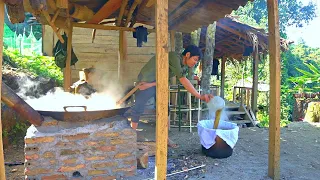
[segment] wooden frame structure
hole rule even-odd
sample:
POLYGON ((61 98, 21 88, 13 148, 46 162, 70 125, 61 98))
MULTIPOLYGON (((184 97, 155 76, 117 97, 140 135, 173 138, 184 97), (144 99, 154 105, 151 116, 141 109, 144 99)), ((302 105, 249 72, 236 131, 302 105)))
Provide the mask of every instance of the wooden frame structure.
MULTIPOLYGON (((127 4, 129 0, 102 0, 92 1, 90 0, 72 1, 73 3, 66 1, 58 1, 63 4, 56 4, 54 0, 25 0, 24 8, 29 12, 33 13, 42 24, 49 24, 59 38, 59 33, 63 28, 68 34, 68 48, 67 67, 65 71, 65 89, 67 90, 70 85, 71 70, 70 72, 72 34, 72 27, 79 27, 97 29, 113 30, 125 31, 134 31, 133 26, 137 22, 155 26, 156 38, 156 60, 157 98, 156 102, 157 106, 156 113, 156 158, 155 179, 166 179, 167 165, 168 111, 167 113, 168 97, 168 34, 170 30, 187 33, 218 20, 235 9, 246 4, 248 0, 233 0, 229 1, 221 0, 214 1, 204 0, 180 0, 176 1, 160 0, 133 0, 131 5, 127 4), (116 17, 116 26, 105 26, 103 20, 116 17), (79 12, 75 9, 82 6, 88 7, 79 12), (147 9, 154 7, 154 11, 147 9), (73 19, 73 22, 70 21, 70 15, 73 19), (75 11, 70 14, 71 9, 75 11), (84 16, 89 14, 93 16, 84 16)), ((269 24, 269 37, 270 71, 272 75, 270 78, 270 111, 269 166, 268 175, 274 179, 280 179, 279 163, 280 153, 280 46, 279 23, 277 0, 268 0, 269 24)), ((4 3, 14 3, 19 1, 0 0, 0 58, 2 54, 4 6, 4 3)), ((2 139, 0 137, 0 179, 5 179, 4 160, 3 156, 2 139)), ((121 47, 119 54, 120 58, 119 69, 121 71, 121 64, 125 61, 125 41, 123 38, 119 43, 121 47)), ((23 17, 24 12, 19 12, 23 14, 13 15, 9 16, 13 18, 16 16, 23 17)), ((120 34, 120 38, 125 37, 120 34)), ((121 72, 118 74, 121 78, 121 72)))

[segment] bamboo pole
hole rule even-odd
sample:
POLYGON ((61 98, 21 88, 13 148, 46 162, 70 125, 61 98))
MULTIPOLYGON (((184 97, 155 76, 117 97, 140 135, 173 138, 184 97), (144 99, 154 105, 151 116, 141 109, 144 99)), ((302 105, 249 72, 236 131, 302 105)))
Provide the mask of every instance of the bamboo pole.
POLYGON ((281 106, 280 101, 280 86, 281 78, 280 74, 281 70, 280 57, 280 40, 279 23, 278 0, 267 0, 268 14, 268 19, 269 41, 269 45, 270 67, 270 99, 269 122, 269 149, 268 172, 268 176, 276 180, 280 179, 280 110, 281 106))
MULTIPOLYGON (((4 1, 2 0, 0 0, 0 55, 1 61, 0 66, 0 85, 2 82, 2 64, 3 46, 3 41, 4 23, 4 1)), ((1 179, 5 180, 6 179, 5 172, 5 166, 3 148, 2 131, 2 122, 1 113, 0 115, 0 179, 3 180, 1 179)), ((1 86, 0 88, 0 98, 1 96, 1 86)), ((0 106, 0 110, 1 112, 1 108, 0 106)))
POLYGON ((67 46, 67 57, 65 70, 64 79, 64 90, 68 92, 69 92, 71 84, 71 63, 72 43, 72 39, 73 27, 71 22, 67 32, 68 37, 67 46))
POLYGON ((168 108, 169 92, 168 88, 169 86, 168 81, 169 77, 168 50, 169 52, 168 41, 168 0, 156 0, 155 12, 156 36, 156 92, 157 96, 156 101, 156 155, 155 178, 156 179, 162 180, 166 179, 167 165, 167 153, 168 131, 168 108))

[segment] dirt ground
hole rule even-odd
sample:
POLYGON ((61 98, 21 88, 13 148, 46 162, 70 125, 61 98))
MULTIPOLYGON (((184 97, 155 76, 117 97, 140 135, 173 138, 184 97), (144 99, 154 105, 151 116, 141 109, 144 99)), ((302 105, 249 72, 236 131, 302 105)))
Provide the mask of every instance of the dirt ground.
MULTIPOLYGON (((240 128, 239 139, 235 147, 231 157, 224 159, 214 159, 204 156, 201 152, 201 148, 199 139, 196 128, 191 134, 187 128, 180 130, 171 128, 169 135, 175 142, 179 144, 179 148, 175 149, 169 148, 168 155, 168 174, 201 165, 205 165, 204 167, 179 174, 170 175, 167 179, 188 179, 192 180, 197 179, 219 180, 223 179, 260 180, 264 180, 271 179, 267 177, 268 167, 268 136, 269 132, 267 128, 261 128, 256 127, 252 128, 240 128)), ((320 124, 311 124, 304 122, 295 122, 281 129, 281 146, 280 167, 281 179, 288 180, 315 180, 320 178, 320 124)), ((24 162, 23 142, 23 138, 18 144, 5 149, 5 162, 24 162)), ((138 140, 143 141, 154 141, 154 123, 145 121, 139 127, 138 140)), ((23 165, 11 166, 6 165, 6 171, 7 179, 14 180, 23 179, 23 165)), ((144 170, 138 170, 136 177, 129 179, 152 179, 154 176, 154 157, 149 157, 149 168, 144 170)))

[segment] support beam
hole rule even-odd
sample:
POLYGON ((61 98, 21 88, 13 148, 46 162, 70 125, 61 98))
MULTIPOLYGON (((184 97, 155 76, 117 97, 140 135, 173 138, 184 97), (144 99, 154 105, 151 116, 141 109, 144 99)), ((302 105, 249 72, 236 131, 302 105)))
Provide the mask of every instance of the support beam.
POLYGON ((64 41, 61 35, 58 31, 58 29, 52 21, 51 17, 47 11, 42 11, 42 13, 46 19, 49 24, 52 28, 55 33, 59 39, 61 43, 64 43, 64 41))
MULTIPOLYGON (((2 64, 3 48, 4 22, 4 11, 5 13, 4 5, 4 1, 2 0, 0 0, 0 59, 1 57, 0 64, 0 84, 2 84, 2 64)), ((5 166, 3 148, 2 131, 2 118, 0 113, 0 179, 6 180, 5 171, 5 166)), ((1 98, 1 86, 0 88, 0 100, 1 98)), ((1 112, 1 108, 0 106, 0 110, 1 112)))
POLYGON ((69 92, 71 84, 71 78, 72 80, 71 73, 71 59, 72 51, 71 53, 72 47, 72 40, 73 28, 72 23, 69 24, 71 24, 67 31, 68 40, 67 43, 67 57, 65 70, 64 77, 64 90, 67 92, 69 92))
POLYGON ((134 2, 130 8, 129 12, 128 13, 126 21, 124 26, 127 27, 129 23, 131 20, 133 13, 136 8, 142 1, 143 0, 134 0, 134 2))
POLYGON ((220 89, 221 87, 220 93, 220 97, 224 99, 224 95, 225 83, 225 71, 226 59, 228 59, 224 56, 223 55, 221 62, 221 85, 220 89))
POLYGON ((127 56, 127 39, 126 32, 124 31, 119 31, 119 48, 118 69, 118 79, 121 84, 123 84, 124 78, 123 80, 125 73, 125 63, 127 56))
POLYGON ((146 3, 146 7, 150 7, 154 5, 156 1, 157 0, 146 0, 149 2, 146 3))
POLYGON ((162 180, 166 180, 167 164, 167 153, 168 131, 168 108, 169 92, 168 88, 169 86, 168 82, 169 78, 169 71, 168 54, 169 50, 168 43, 168 0, 156 0, 155 13, 156 40, 156 92, 157 96, 156 101, 156 154, 155 179, 162 180))
POLYGON ((269 151, 268 172, 268 176, 276 180, 280 180, 280 107, 281 109, 280 102, 280 98, 281 92, 280 88, 281 76, 280 71, 281 73, 280 54, 280 40, 279 23, 278 0, 267 0, 268 14, 268 20, 269 42, 269 46, 270 68, 270 94, 269 127, 269 151))
POLYGON ((197 5, 192 8, 190 8, 187 12, 183 13, 184 14, 175 19, 171 21, 170 21, 169 25, 169 29, 175 29, 175 27, 176 27, 180 24, 184 22, 184 21, 195 13, 196 13, 198 9, 202 8, 206 3, 205 4, 205 0, 200 0, 200 1, 197 5))
MULTIPOLYGON (((134 28, 124 27, 110 26, 106 26, 102 24, 95 24, 79 23, 72 23, 73 25, 73 27, 77 27, 93 29, 108 30, 115 30, 130 31, 134 32, 135 30, 134 28)), ((148 32, 155 32, 155 30, 153 29, 148 29, 148 32)))
POLYGON ((128 0, 123 0, 121 4, 119 15, 116 23, 117 26, 120 26, 122 21, 123 15, 126 7, 128 3, 128 0))
POLYGON ((253 53, 253 82, 252 86, 251 103, 251 107, 255 117, 256 117, 257 107, 258 91, 258 74, 259 58, 259 52, 258 54, 257 49, 255 49, 255 51, 253 53))
POLYGON ((97 24, 101 22, 103 20, 107 18, 117 10, 121 7, 122 1, 123 0, 108 0, 103 6, 103 7, 99 9, 99 11, 86 23, 93 24, 97 24))

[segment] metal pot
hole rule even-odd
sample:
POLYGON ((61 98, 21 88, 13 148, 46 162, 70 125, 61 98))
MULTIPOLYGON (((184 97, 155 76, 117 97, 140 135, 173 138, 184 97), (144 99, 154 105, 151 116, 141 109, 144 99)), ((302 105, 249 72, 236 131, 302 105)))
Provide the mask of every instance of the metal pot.
POLYGON ((48 116, 52 117, 57 120, 61 121, 76 122, 90 121, 105 118, 107 118, 119 115, 123 115, 130 107, 119 108, 115 109, 106 110, 88 111, 86 106, 65 106, 63 111, 48 111, 36 110, 43 116, 48 116), (68 111, 67 109, 72 107, 79 107, 84 108, 84 111, 68 111))

